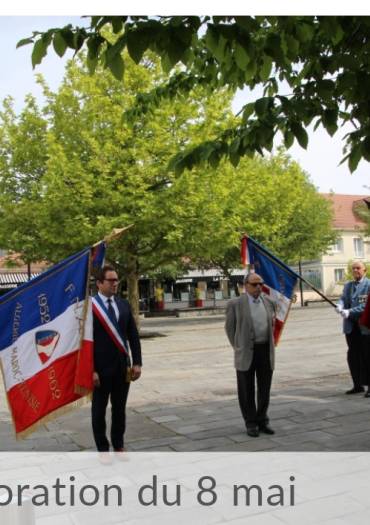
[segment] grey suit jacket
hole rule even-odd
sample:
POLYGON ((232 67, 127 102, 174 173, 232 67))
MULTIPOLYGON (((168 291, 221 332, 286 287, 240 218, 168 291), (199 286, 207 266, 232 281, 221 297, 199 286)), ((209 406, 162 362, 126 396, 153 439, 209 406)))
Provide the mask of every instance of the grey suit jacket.
MULTIPOLYGON (((234 350, 234 364, 236 369, 240 371, 246 371, 250 368, 253 357, 253 347, 255 338, 248 297, 247 294, 243 294, 239 297, 231 300, 227 303, 225 328, 226 334, 234 350)), ((266 296, 261 293, 261 297, 267 312, 269 323, 270 364, 272 370, 274 369, 275 355, 275 351, 273 339, 273 327, 275 316, 275 303, 266 296)))

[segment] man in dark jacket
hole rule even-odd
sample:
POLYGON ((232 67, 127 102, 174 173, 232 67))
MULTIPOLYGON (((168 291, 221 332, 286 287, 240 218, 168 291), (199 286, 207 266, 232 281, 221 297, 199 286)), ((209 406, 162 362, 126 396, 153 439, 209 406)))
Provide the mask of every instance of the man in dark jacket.
POLYGON ((118 287, 118 275, 112 266, 104 266, 97 276, 96 281, 98 293, 93 299, 94 364, 94 372, 93 376, 94 388, 92 402, 92 423, 94 438, 98 451, 103 452, 109 451, 109 442, 106 436, 106 408, 110 397, 112 414, 110 438, 113 449, 117 452, 123 452, 124 448, 125 416, 125 410, 129 388, 129 379, 136 380, 141 376, 141 347, 137 328, 128 301, 121 299, 115 295, 118 287), (130 363, 129 350, 131 351, 132 361, 132 369, 130 363))

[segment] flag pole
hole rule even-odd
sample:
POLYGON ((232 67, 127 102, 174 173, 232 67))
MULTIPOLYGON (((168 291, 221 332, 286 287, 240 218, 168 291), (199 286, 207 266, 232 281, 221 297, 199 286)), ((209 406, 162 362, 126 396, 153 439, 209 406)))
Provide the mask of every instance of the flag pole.
POLYGON ((302 276, 295 272, 284 263, 272 254, 265 248, 250 237, 248 235, 248 239, 249 239, 267 256, 297 278, 298 278, 307 285, 327 302, 336 308, 336 303, 331 300, 327 297, 308 281, 302 277, 302 276))
POLYGON ((128 230, 134 226, 133 222, 132 224, 129 225, 123 228, 114 228, 111 233, 107 235, 104 239, 98 241, 92 245, 92 247, 96 247, 97 246, 102 242, 109 242, 115 239, 120 237, 124 232, 128 230))
POLYGON ((302 277, 300 276, 299 275, 299 279, 306 284, 314 291, 319 295, 327 302, 333 306, 335 309, 336 307, 338 305, 327 297, 315 287, 308 281, 302 277))

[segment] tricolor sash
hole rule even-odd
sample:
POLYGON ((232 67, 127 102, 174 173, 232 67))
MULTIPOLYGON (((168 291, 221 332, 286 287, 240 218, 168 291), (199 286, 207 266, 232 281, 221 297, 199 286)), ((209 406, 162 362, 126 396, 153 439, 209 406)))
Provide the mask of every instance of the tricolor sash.
POLYGON ((92 306, 93 312, 99 320, 119 351, 123 353, 128 357, 129 353, 125 342, 120 332, 118 321, 114 324, 108 314, 108 311, 104 303, 100 297, 97 295, 92 298, 92 306))

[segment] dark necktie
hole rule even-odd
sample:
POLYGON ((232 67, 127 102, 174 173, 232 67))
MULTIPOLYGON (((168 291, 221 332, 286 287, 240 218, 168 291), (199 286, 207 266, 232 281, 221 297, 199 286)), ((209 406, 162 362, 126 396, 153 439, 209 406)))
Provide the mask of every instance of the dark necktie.
POLYGON ((107 299, 108 307, 108 315, 110 319, 113 323, 117 323, 117 319, 115 311, 112 304, 112 299, 110 298, 107 299))

